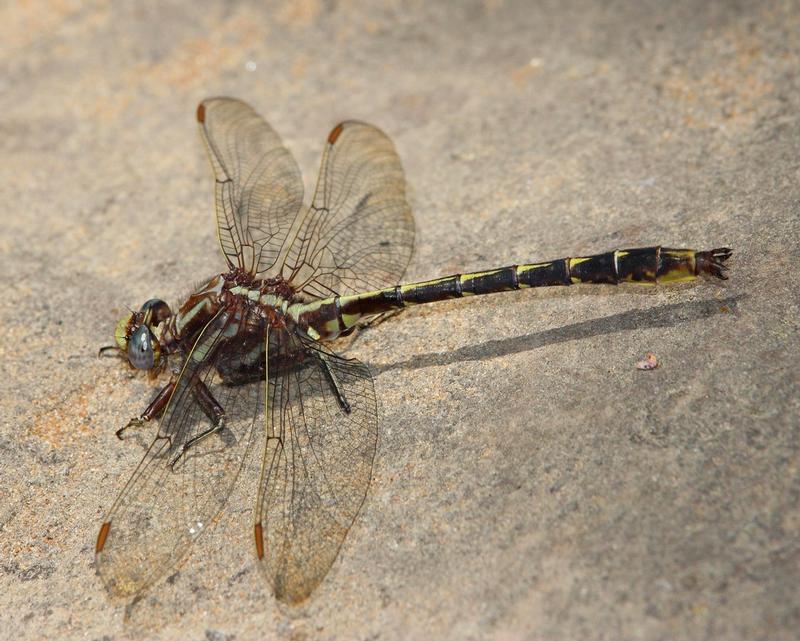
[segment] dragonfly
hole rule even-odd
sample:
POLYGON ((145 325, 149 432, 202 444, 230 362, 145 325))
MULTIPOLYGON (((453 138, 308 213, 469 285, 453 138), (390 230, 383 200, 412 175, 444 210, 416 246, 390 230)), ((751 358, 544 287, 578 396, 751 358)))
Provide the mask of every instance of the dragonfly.
POLYGON ((401 162, 390 139, 380 129, 360 121, 345 121, 331 129, 324 147, 319 177, 310 206, 305 204, 300 168, 275 131, 247 103, 227 97, 205 99, 197 109, 198 127, 213 169, 218 239, 228 269, 199 286, 175 312, 161 299, 152 299, 117 322, 113 351, 135 369, 170 378, 143 412, 116 433, 158 420, 157 434, 103 520, 96 542, 96 567, 106 589, 115 596, 133 596, 148 589, 185 559, 195 541, 218 520, 242 470, 259 474, 253 531, 255 556, 277 599, 291 603, 304 601, 326 576, 364 502, 372 474, 378 438, 378 414, 374 381, 365 363, 336 353, 329 343, 404 307, 456 298, 548 286, 690 281, 702 275, 725 279, 729 247, 703 251, 652 246, 505 267, 398 285, 412 256, 414 224, 401 162), (253 466, 246 463, 255 449, 262 455, 253 466))

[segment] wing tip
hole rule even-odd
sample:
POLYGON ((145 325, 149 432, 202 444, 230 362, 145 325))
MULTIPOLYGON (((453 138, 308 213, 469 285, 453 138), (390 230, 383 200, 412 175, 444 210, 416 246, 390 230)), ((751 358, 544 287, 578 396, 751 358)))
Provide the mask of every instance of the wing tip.
POLYGON ((205 122, 205 103, 201 102, 197 108, 196 117, 198 122, 202 124, 205 122))
POLYGON ((332 145, 334 144, 341 134, 344 128, 344 123, 340 123, 334 127, 331 131, 328 137, 328 143, 332 145))
POLYGON ((97 554, 101 553, 105 545, 109 533, 110 531, 111 523, 112 522, 108 521, 103 523, 97 537, 95 552, 97 554))
POLYGON ((257 557, 260 560, 262 560, 264 556, 264 546, 262 524, 260 523, 256 523, 254 528, 257 557))

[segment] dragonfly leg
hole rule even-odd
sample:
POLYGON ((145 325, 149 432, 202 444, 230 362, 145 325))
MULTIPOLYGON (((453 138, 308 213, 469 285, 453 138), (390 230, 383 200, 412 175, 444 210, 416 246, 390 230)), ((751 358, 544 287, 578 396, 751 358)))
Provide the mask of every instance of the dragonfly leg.
POLYGON ((177 463, 185 456, 189 449, 211 435, 222 430, 225 424, 224 416, 220 416, 215 424, 189 440, 181 447, 180 451, 170 462, 170 468, 174 471, 177 463))
POLYGON ((331 367, 327 357, 320 354, 319 359, 320 364, 334 391, 339 405, 342 411, 347 414, 351 414, 351 407, 345 395, 342 387, 335 372, 331 367))
POLYGON ((157 418, 162 415, 165 409, 175 387, 177 380, 174 376, 161 390, 140 416, 132 418, 126 425, 116 431, 116 435, 121 441, 123 438, 123 433, 131 427, 139 427, 147 423, 154 418, 157 418))
POLYGON ((375 328, 387 321, 405 311, 401 308, 391 310, 359 321, 358 325, 355 325, 343 331, 339 336, 339 338, 353 335, 351 342, 347 344, 347 350, 357 341, 364 331, 375 328))
POLYGON ((223 408, 215 398, 203 381, 197 380, 193 387, 193 392, 196 399, 206 415, 214 424, 224 417, 225 412, 223 408))
POLYGON ((183 458, 188 450, 195 445, 209 436, 224 429, 225 422, 224 417, 225 413, 223 408, 214 397, 206 385, 202 381, 198 380, 193 387, 193 392, 198 403, 206 415, 212 421, 212 426, 193 437, 183 444, 179 452, 170 463, 170 466, 174 472, 175 466, 179 460, 183 458))

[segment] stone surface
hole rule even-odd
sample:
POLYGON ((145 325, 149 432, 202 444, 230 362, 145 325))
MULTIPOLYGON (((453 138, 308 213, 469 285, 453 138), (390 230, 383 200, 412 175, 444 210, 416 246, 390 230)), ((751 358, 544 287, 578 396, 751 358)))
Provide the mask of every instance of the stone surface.
POLYGON ((305 0, 267 3, 6 3, 0 10, 0 268, 5 286, 0 318, 0 639, 793 639, 800 628, 800 457, 798 453, 798 307, 800 244, 800 8, 796 3, 572 2, 359 3, 305 0), (408 279, 637 245, 735 248, 730 281, 651 289, 592 287, 505 294, 416 308, 362 334, 347 351, 372 365, 381 404, 381 437, 374 479, 365 505, 327 579, 302 609, 277 604, 254 564, 251 535, 256 478, 243 479, 219 522, 176 573, 134 603, 109 601, 93 569, 94 540, 103 515, 142 455, 136 439, 120 443, 113 432, 144 407, 157 387, 111 360, 95 358, 125 309, 156 295, 176 304, 197 281, 223 269, 212 222, 211 177, 195 131, 194 109, 200 98, 225 93, 247 99, 272 122, 301 164, 310 191, 325 134, 343 117, 373 121, 392 136, 405 163, 419 236, 408 279), (649 351, 661 367, 643 372, 634 366, 649 351))

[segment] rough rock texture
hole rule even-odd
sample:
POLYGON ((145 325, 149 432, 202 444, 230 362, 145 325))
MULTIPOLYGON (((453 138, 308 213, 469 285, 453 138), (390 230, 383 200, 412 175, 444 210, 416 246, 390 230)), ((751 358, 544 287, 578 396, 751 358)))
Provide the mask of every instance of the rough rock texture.
POLYGON ((4 287, 0 318, 0 637, 20 639, 792 639, 800 629, 799 291, 800 287, 800 8, 796 3, 574 2, 353 3, 303 0, 265 3, 6 3, 0 10, 0 268, 4 287), (110 601, 93 570, 94 539, 105 512, 142 454, 136 439, 120 443, 113 432, 146 405, 156 385, 96 353, 126 309, 156 295, 178 303, 195 282, 223 269, 212 222, 211 176, 195 132, 194 107, 201 98, 219 93, 245 98, 267 117, 297 156, 311 190, 324 137, 337 120, 354 117, 376 123, 393 137, 406 167, 419 239, 408 279, 637 245, 730 246, 735 249, 730 281, 651 289, 590 287, 505 294, 416 308, 362 334, 347 351, 372 365, 381 404, 381 434, 375 476, 362 512, 327 579, 302 609, 278 605, 254 564, 251 532, 256 478, 243 479, 222 518, 177 572, 132 604, 110 601), (634 367, 647 351, 656 354, 661 367, 645 372, 634 367))

